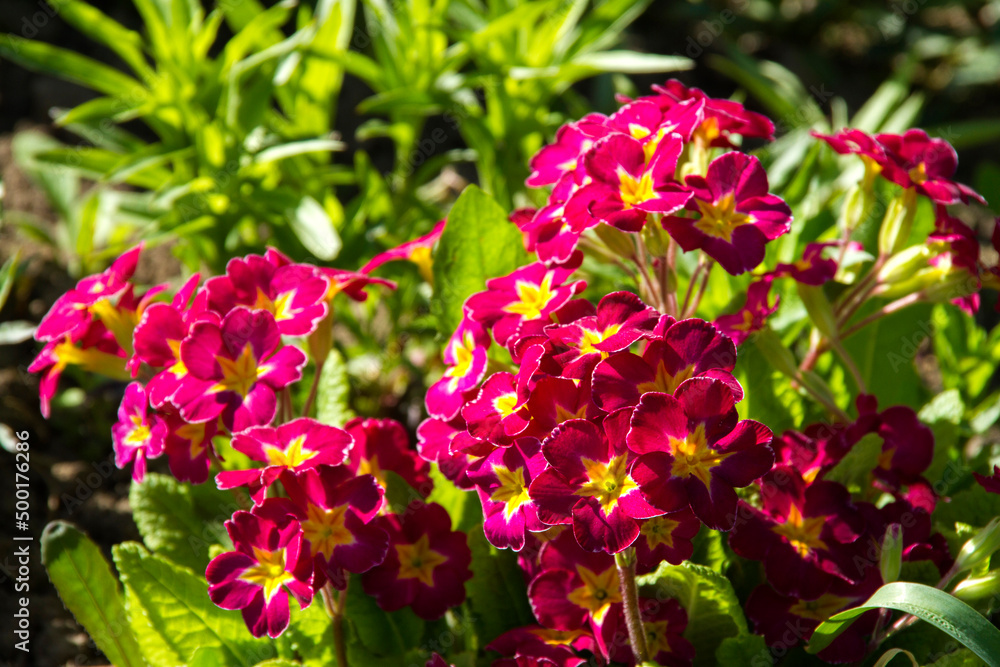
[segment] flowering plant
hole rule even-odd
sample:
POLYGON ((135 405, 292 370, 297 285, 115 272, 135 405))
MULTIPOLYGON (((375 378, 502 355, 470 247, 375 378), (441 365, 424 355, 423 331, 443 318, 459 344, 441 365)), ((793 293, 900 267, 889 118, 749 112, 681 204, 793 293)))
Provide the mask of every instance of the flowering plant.
MULTIPOLYGON (((764 161, 744 147, 774 139, 770 119, 672 80, 607 116, 592 114, 564 126, 531 161, 530 187, 546 188, 544 205, 507 212, 471 185, 432 233, 375 258, 357 273, 293 262, 276 250, 231 260, 224 275, 187 281, 168 303, 161 285, 138 295, 132 281, 139 248, 60 298, 39 329, 43 406, 69 363, 128 381, 113 438, 118 466, 132 464, 138 505, 166 489, 180 498, 184 487, 147 470, 163 454, 175 479, 201 485, 214 473, 213 503, 230 493, 236 508, 209 542, 192 550, 155 532, 162 519, 144 517, 146 544, 116 548, 132 644, 186 662, 238 659, 240 653, 312 664, 544 665, 617 664, 796 664, 810 653, 829 663, 860 662, 901 646, 925 659, 940 647, 914 647, 910 626, 931 621, 995 665, 1000 634, 980 616, 998 607, 992 555, 1000 545, 998 475, 979 458, 953 456, 974 391, 954 387, 922 402, 884 346, 903 316, 947 313, 948 322, 978 311, 981 290, 1000 287, 1000 269, 962 217, 981 196, 953 178, 957 160, 952 146, 921 131, 873 135, 856 129, 816 135, 812 160, 856 160, 857 178, 847 183, 834 226, 803 204, 802 192, 773 193, 764 161), (435 285, 434 311, 444 335, 443 365, 429 384, 414 449, 405 425, 391 420, 335 417, 326 396, 339 362, 330 337, 340 293, 363 301, 368 287, 393 285, 371 274, 387 261, 411 259, 435 285), (186 599, 208 637, 202 646, 175 636, 153 578, 170 572, 201 590, 202 599, 186 599), (239 610, 251 636, 233 633, 229 611, 239 610)), ((1000 251, 996 221, 989 242, 1000 251)), ((67 543, 65 527, 49 543, 67 543)))

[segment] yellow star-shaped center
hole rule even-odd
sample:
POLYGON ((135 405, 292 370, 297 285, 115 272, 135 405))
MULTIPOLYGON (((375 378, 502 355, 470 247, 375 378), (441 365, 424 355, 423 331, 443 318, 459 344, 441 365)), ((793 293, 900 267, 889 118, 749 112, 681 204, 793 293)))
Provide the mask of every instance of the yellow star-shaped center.
POLYGON ((598 624, 602 623, 611 605, 622 601, 616 568, 610 567, 598 573, 591 570, 581 565, 577 565, 576 570, 584 583, 570 592, 567 597, 568 601, 587 610, 598 624))
POLYGON ((791 545, 801 557, 805 557, 814 549, 826 549, 827 545, 819 538, 825 524, 824 517, 805 518, 797 506, 792 504, 785 522, 771 527, 773 532, 787 539, 791 545))
POLYGON ((552 273, 547 273, 539 284, 523 281, 516 281, 515 288, 518 299, 503 307, 504 312, 519 315, 524 320, 530 320, 539 319, 550 302, 555 298, 556 294, 552 287, 552 273))
POLYGON ((344 526, 348 507, 346 504, 337 506, 331 509, 326 509, 310 503, 307 512, 307 518, 300 523, 304 539, 308 541, 311 545, 312 552, 322 554, 328 561, 332 556, 335 547, 353 544, 355 540, 354 535, 344 526))
POLYGON ((490 494, 490 500, 505 503, 504 514, 505 520, 509 520, 516 510, 526 503, 531 502, 528 494, 526 478, 523 467, 519 467, 512 470, 500 464, 494 464, 492 468, 500 485, 490 494))
POLYGON ((273 551, 269 551, 253 547, 253 554, 258 563, 246 569, 238 578, 262 587, 264 591, 265 601, 269 602, 277 591, 287 582, 294 580, 294 576, 286 570, 285 559, 285 552, 283 548, 273 551))
POLYGON ((400 564, 399 579, 415 578, 423 584, 429 587, 434 586, 433 574, 435 569, 449 560, 443 553, 430 549, 428 535, 424 534, 415 543, 395 545, 400 564))
POLYGON ((217 384, 212 387, 212 392, 233 391, 245 398, 257 380, 259 371, 255 357, 250 343, 246 343, 239 356, 234 360, 224 356, 217 356, 216 359, 224 376, 217 384))
POLYGON ((682 439, 669 437, 668 445, 674 458, 671 474, 678 477, 685 477, 694 476, 702 482, 707 489, 710 485, 711 470, 733 454, 721 453, 710 448, 707 443, 704 424, 699 424, 695 430, 682 439))
POLYGON ((732 242, 733 231, 738 227, 752 222, 752 216, 735 211, 735 198, 733 193, 729 193, 716 202, 707 202, 696 200, 701 216, 699 220, 695 222, 694 226, 704 233, 715 238, 719 238, 728 243, 732 242))
POLYGON ((627 454, 621 454, 606 462, 595 461, 585 457, 581 457, 588 480, 574 493, 577 495, 596 498, 604 514, 608 515, 615 509, 620 497, 638 488, 638 486, 627 472, 627 454))

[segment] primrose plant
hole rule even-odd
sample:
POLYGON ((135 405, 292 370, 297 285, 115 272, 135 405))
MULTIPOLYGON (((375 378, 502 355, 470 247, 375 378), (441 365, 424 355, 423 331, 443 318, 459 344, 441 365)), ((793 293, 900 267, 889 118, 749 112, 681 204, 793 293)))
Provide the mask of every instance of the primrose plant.
MULTIPOLYGON (((954 179, 955 150, 919 130, 872 136, 853 129, 816 137, 841 154, 860 156, 865 173, 844 196, 838 225, 797 241, 792 257, 776 250, 794 228, 792 207, 770 192, 765 168, 743 145, 771 141, 775 126, 762 115, 671 80, 608 116, 592 114, 564 126, 532 160, 528 186, 551 188, 546 206, 507 213, 476 187, 468 188, 434 232, 374 258, 360 273, 292 262, 277 250, 230 260, 223 276, 190 278, 169 300, 162 285, 138 294, 131 281, 141 246, 60 298, 38 329, 44 411, 67 364, 128 381, 113 437, 117 463, 142 483, 149 461, 165 454, 176 479, 200 485, 215 471, 215 486, 240 504, 203 564, 208 598, 223 610, 239 610, 252 636, 275 638, 273 656, 313 664, 532 665, 769 664, 803 648, 829 662, 861 662, 921 619, 949 628, 980 657, 1000 634, 958 597, 988 611, 983 593, 998 522, 951 533, 934 520, 944 488, 930 481, 936 434, 910 405, 880 405, 847 340, 906 307, 947 302, 974 314, 982 288, 1000 286, 1000 273, 953 206, 983 199, 954 179), (435 286, 437 315, 447 335, 439 379, 429 383, 415 450, 402 423, 383 419, 323 420, 316 404, 331 352, 335 297, 365 298, 368 286, 393 287, 371 273, 390 260, 411 260, 435 286), (788 405, 806 403, 796 428, 773 434, 755 400, 759 381, 739 368, 745 350, 787 380, 788 405), (885 192, 890 197, 875 235, 864 235, 885 192), (788 303, 799 328, 777 330, 788 303), (396 654, 372 639, 395 632, 396 654), (318 596, 329 618, 305 615, 318 596)), ((978 474, 977 499, 1000 488, 996 474, 978 474)), ((125 575, 127 596, 142 589, 125 575)))

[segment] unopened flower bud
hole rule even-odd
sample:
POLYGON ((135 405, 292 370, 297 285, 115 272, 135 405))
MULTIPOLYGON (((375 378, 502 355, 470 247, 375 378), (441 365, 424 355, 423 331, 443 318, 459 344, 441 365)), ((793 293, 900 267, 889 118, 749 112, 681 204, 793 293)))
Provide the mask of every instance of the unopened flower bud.
POLYGON ((838 326, 829 301, 822 287, 797 283, 798 292, 813 323, 823 336, 830 340, 836 340, 839 336, 838 326))
POLYGON ((994 570, 982 577, 970 578, 964 580, 958 584, 952 592, 953 595, 961 600, 970 604, 1000 594, 1000 570, 994 570))
POLYGON ((635 247, 633 237, 627 233, 622 231, 607 224, 601 223, 594 228, 595 233, 602 242, 616 255, 627 258, 635 257, 635 247))
POLYGON ((892 523, 887 528, 882 543, 879 566, 883 583, 891 583, 898 580, 901 569, 902 559, 902 526, 897 523, 892 523))
POLYGON ((884 256, 895 254, 903 248, 910 235, 917 207, 916 189, 908 188, 891 201, 880 229, 878 246, 880 254, 884 256))

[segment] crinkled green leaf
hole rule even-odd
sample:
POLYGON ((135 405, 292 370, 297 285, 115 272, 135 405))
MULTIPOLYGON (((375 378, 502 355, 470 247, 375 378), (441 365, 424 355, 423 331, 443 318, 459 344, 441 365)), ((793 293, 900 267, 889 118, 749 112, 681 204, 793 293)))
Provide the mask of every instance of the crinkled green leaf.
POLYGON ((734 637, 728 637, 723 640, 715 652, 715 658, 718 665, 744 665, 756 667, 763 667, 772 664, 771 653, 763 637, 755 634, 741 634, 734 637))
POLYGON ((355 414, 349 407, 350 383, 344 358, 337 348, 331 349, 322 369, 317 390, 316 406, 317 412, 317 418, 320 422, 342 428, 355 414))
POLYGON ((146 664, 126 615, 123 596, 114 573, 97 546, 77 528, 63 521, 56 521, 47 525, 41 539, 41 557, 50 578, 64 604, 111 662, 120 667, 142 667, 146 664))
POLYGON ((159 653, 150 663, 160 664, 171 663, 171 656, 185 665, 199 647, 217 647, 224 654, 227 665, 244 665, 249 657, 255 662, 275 656, 276 652, 270 640, 252 638, 239 611, 223 610, 212 603, 208 595, 208 585, 202 573, 195 573, 149 552, 138 543, 128 542, 113 547, 114 560, 126 590, 126 610, 146 657, 151 656, 147 646, 159 653), (155 634, 151 642, 144 643, 146 633, 155 634))
POLYGON ((656 572, 639 577, 640 594, 660 599, 665 598, 676 598, 688 613, 688 624, 683 636, 693 643, 696 652, 695 665, 715 665, 715 653, 725 638, 750 633, 739 601, 729 580, 723 575, 707 567, 686 562, 680 565, 662 564, 656 572))
POLYGON ((418 645, 424 629, 424 622, 408 607, 392 612, 385 612, 378 605, 375 598, 364 593, 360 577, 355 574, 349 584, 345 612, 345 636, 347 640, 348 664, 353 665, 406 664, 405 654, 418 645))
POLYGON ((134 519, 146 546, 152 551, 196 572, 203 572, 209 561, 209 547, 213 544, 230 545, 223 523, 239 508, 231 492, 218 490, 211 482, 201 485, 183 483, 168 475, 149 473, 142 483, 135 483, 130 486, 129 498, 134 519))

